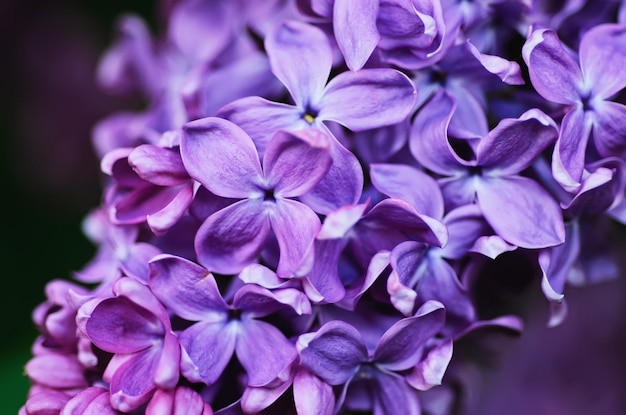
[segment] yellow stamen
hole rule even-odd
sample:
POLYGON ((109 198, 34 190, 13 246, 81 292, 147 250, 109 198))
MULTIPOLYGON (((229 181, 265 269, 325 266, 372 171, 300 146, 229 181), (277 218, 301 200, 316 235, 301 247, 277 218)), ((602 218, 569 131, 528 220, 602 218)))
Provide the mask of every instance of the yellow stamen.
POLYGON ((312 124, 314 121, 314 117, 311 115, 307 113, 308 114, 305 114, 303 118, 307 123, 312 124))

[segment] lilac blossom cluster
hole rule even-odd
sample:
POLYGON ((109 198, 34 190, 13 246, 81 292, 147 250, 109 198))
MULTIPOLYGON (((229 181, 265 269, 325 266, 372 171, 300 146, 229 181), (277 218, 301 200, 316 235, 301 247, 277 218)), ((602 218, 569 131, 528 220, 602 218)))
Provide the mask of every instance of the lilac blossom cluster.
POLYGON ((95 126, 93 140, 105 177, 102 204, 85 219, 85 232, 98 248, 94 258, 70 280, 52 280, 46 288, 47 299, 33 314, 41 333, 25 369, 33 384, 21 414, 328 414, 369 411, 375 415, 452 413, 460 394, 451 366, 462 369, 463 355, 453 354, 453 346, 466 335, 488 329, 521 332, 521 319, 511 314, 492 315, 479 306, 479 284, 491 263, 518 252, 535 269, 551 311, 545 322, 554 327, 566 318, 565 286, 591 283, 615 277, 618 271, 609 250, 611 222, 626 223, 626 99, 619 95, 626 84, 626 1, 524 0, 179 0, 162 3, 163 31, 154 36, 139 16, 123 16, 114 42, 102 57, 97 76, 102 87, 114 93, 139 93, 146 102, 145 110, 115 114, 95 126))

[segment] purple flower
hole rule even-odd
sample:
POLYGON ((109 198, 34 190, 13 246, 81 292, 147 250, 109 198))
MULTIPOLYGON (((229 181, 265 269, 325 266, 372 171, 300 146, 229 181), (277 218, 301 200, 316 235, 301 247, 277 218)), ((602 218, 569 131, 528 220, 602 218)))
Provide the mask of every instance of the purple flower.
MULTIPOLYGON (((329 385, 344 385, 342 395, 337 405, 337 410, 343 406, 350 409, 374 410, 374 414, 420 414, 419 402, 415 393, 410 388, 425 390, 440 383, 451 356, 451 342, 446 341, 433 348, 429 343, 443 326, 445 313, 442 304, 433 301, 425 304, 414 316, 400 320, 388 329, 379 340, 374 350, 369 350, 359 331, 349 324, 339 320, 328 322, 316 332, 302 335, 298 341, 302 366, 329 385)), ((296 394, 294 399, 299 400, 300 395, 296 394)))
POLYGON ((626 26, 614 24, 597 25, 584 34, 579 44, 579 64, 565 48, 554 31, 547 29, 534 31, 529 37, 523 49, 523 57, 529 69, 529 74, 534 87, 541 96, 550 101, 568 106, 568 110, 562 120, 559 136, 554 150, 552 168, 555 179, 567 190, 576 191, 580 186, 585 163, 589 138, 593 130, 593 142, 598 153, 603 157, 624 157, 626 153, 626 106, 609 100, 614 95, 626 86, 626 77, 623 72, 626 61, 626 52, 623 46, 626 41, 626 26))
POLYGON ((206 118, 186 124, 181 149, 184 163, 191 176, 216 195, 241 200, 209 216, 197 232, 195 242, 199 262, 215 272, 226 274, 234 274, 255 261, 273 231, 280 247, 280 259, 277 272, 280 276, 289 276, 299 267, 320 226, 319 218, 308 206, 292 199, 308 192, 324 177, 331 165, 331 159, 328 138, 320 130, 311 129, 292 133, 281 131, 277 132, 269 143, 261 166, 258 155, 250 138, 244 131, 230 122, 217 118, 206 118))
POLYGON ((179 376, 180 347, 177 339, 172 331, 168 313, 147 287, 130 278, 125 277, 119 279, 113 286, 114 298, 96 298, 86 303, 80 308, 77 319, 78 328, 100 349, 114 354, 104 374, 104 379, 110 383, 111 403, 114 408, 127 413, 146 403, 157 387, 168 389, 176 386, 179 376))
POLYGON ((180 333, 180 342, 183 349, 181 368, 183 375, 192 382, 202 382, 211 385, 219 379, 234 352, 248 375, 247 385, 259 387, 268 385, 298 357, 294 346, 275 326, 259 319, 282 309, 292 308, 301 313, 310 313, 310 305, 302 293, 294 289, 283 289, 272 292, 254 284, 243 285, 234 295, 232 305, 228 305, 222 297, 213 276, 203 267, 184 259, 164 254, 151 261, 150 287, 161 301, 178 316, 195 323, 180 333))
POLYGON ((463 160, 453 149, 448 139, 447 129, 456 104, 454 99, 441 90, 433 98, 417 115, 414 121, 410 143, 411 153, 424 167, 442 176, 440 182, 448 210, 469 203, 477 203, 490 226, 507 242, 524 248, 538 248, 556 245, 564 241, 565 236, 561 211, 554 199, 535 181, 519 174, 534 162, 545 148, 556 139, 557 131, 553 121, 540 110, 529 110, 517 119, 504 119, 476 144, 468 143, 475 159, 463 160))

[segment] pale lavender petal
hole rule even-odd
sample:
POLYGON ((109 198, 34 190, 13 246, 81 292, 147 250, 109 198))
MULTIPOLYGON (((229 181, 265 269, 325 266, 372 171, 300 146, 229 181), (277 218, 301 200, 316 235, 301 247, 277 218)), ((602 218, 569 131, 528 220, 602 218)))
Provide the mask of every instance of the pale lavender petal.
POLYGON ((499 236, 497 235, 486 235, 478 237, 473 245, 469 249, 470 252, 476 252, 492 259, 496 258, 500 255, 506 252, 510 252, 516 250, 517 246, 509 243, 499 236))
POLYGON ((206 269, 186 259, 170 255, 164 254, 153 259, 150 263, 150 272, 149 285, 154 294, 159 298, 161 302, 177 315, 187 320, 194 321, 219 321, 225 319, 229 308, 221 296, 213 275, 206 269))
POLYGON ((479 176, 464 174, 458 174, 460 175, 438 180, 444 199, 446 211, 450 211, 465 205, 476 203, 476 183, 479 176))
POLYGON ((400 371, 409 369, 416 365, 422 356, 422 348, 426 343, 430 339, 443 328, 445 319, 445 310, 442 304, 434 301, 430 301, 413 317, 405 318, 399 321, 386 331, 380 340, 374 352, 374 360, 379 366, 392 371, 400 371))
POLYGON ((307 253, 312 247, 313 242, 321 226, 319 218, 309 207, 299 202, 288 199, 280 199, 276 201, 272 214, 268 217, 280 248, 280 256, 277 270, 277 274, 282 277, 287 277, 294 273, 301 265, 307 253))
POLYGON ((466 43, 467 48, 486 70, 500 78, 504 82, 511 85, 524 85, 524 80, 521 73, 521 68, 517 62, 507 60, 501 57, 494 55, 482 54, 468 39, 466 43))
POLYGON ((186 171, 179 153, 174 150, 148 144, 144 144, 134 149, 128 156, 128 163, 142 179, 154 184, 161 186, 175 186, 187 182, 190 178, 186 171))
POLYGON ((241 128, 229 121, 214 117, 210 117, 190 122, 183 127, 183 136, 181 140, 181 153, 184 165, 190 175, 213 193, 221 197, 244 198, 264 195, 258 185, 261 181, 261 167, 258 154, 251 139, 241 128))
POLYGON ((280 130, 295 130, 310 127, 310 124, 306 122, 303 118, 302 110, 292 105, 281 103, 272 102, 257 96, 252 96, 237 100, 228 104, 220 109, 217 114, 218 116, 229 120, 242 128, 252 139, 257 149, 259 155, 263 155, 268 143, 273 135, 280 130))
POLYGON ((171 332, 167 332, 162 343, 160 358, 154 374, 154 380, 155 384, 164 389, 170 389, 175 387, 179 379, 179 365, 181 354, 181 348, 177 337, 171 332))
POLYGON ((436 173, 447 176, 464 171, 463 164, 450 145, 447 134, 449 124, 456 107, 456 100, 442 88, 418 112, 413 122, 409 143, 411 153, 421 165, 436 173))
POLYGON ((241 323, 242 327, 237 340, 236 347, 237 357, 248 374, 248 386, 264 386, 273 380, 291 364, 297 358, 297 352, 294 345, 274 326, 263 321, 245 318, 241 323))
POLYGON ((184 0, 177 3, 170 17, 168 37, 173 44, 185 55, 193 60, 204 61, 210 61, 218 55, 226 46, 234 34, 231 27, 233 18, 234 8, 226 3, 218 2, 209 2, 201 0, 184 0))
POLYGON ((477 191, 478 203, 488 223, 492 226, 496 233, 508 242, 526 248, 541 248, 557 245, 563 242, 565 237, 565 231, 560 207, 545 189, 531 179, 523 177, 513 176, 504 178, 483 178, 477 182, 477 191))
POLYGON ((593 139, 597 149, 601 156, 606 157, 614 156, 624 158, 626 155, 626 105, 610 101, 603 101, 594 106, 594 112, 593 139))
POLYGON ((218 380, 234 353, 239 329, 235 323, 226 324, 222 322, 201 322, 193 325, 181 333, 179 339, 182 347, 181 366, 181 372, 190 382, 201 382, 211 385, 218 380))
POLYGON ((296 374, 293 384, 293 391, 296 410, 299 415, 333 415, 335 403, 335 399, 332 387, 318 377, 312 374, 307 369, 300 369, 296 374))
POLYGON ((355 375, 360 364, 367 359, 368 353, 361 334, 352 326, 340 320, 335 320, 327 323, 318 330, 314 337, 300 353, 302 365, 330 385, 339 385, 346 382, 355 375))
POLYGON ((44 354, 34 357, 28 361, 25 367, 25 372, 33 382, 46 386, 59 389, 83 388, 88 386, 87 380, 85 376, 85 369, 78 360, 75 355, 68 355, 52 353, 50 354, 44 354))
POLYGON ((157 212, 149 214, 146 219, 149 226, 155 235, 160 236, 164 235, 167 231, 179 221, 184 214, 186 210, 191 204, 193 200, 193 185, 189 184, 182 187, 171 201, 163 208, 157 212))
POLYGON ((144 308, 139 306, 124 296, 104 300, 95 308, 85 326, 86 334, 95 345, 105 351, 113 353, 134 353, 150 347, 164 336, 164 329, 163 325, 156 316, 144 308))
POLYGON ((296 197, 308 192, 325 176, 332 164, 329 139, 323 131, 313 128, 294 132, 278 131, 270 140, 263 159, 263 168, 267 185, 274 189, 275 197, 296 197))
POLYGON ((452 357, 453 349, 453 343, 451 338, 429 351, 427 355, 415 368, 410 374, 405 377, 406 381, 413 387, 419 390, 425 391, 430 389, 435 386, 441 385, 444 375, 452 357))
POLYGON ((160 249, 151 244, 142 242, 130 245, 127 249, 127 255, 119 260, 121 260, 120 266, 126 275, 134 278, 139 281, 146 282, 148 278, 149 269, 148 268, 148 262, 154 257, 162 253, 160 249))
POLYGON ((424 244, 413 241, 406 241, 399 244, 391 251, 390 260, 392 271, 389 276, 387 282, 387 291, 390 296, 390 300, 396 309, 406 316, 410 316, 414 313, 417 294, 412 288, 418 281, 415 276, 422 261, 427 248, 424 244))
POLYGON ((408 202, 419 212, 434 218, 441 218, 443 215, 444 207, 443 198, 439 186, 431 176, 416 168, 408 165, 394 164, 370 164, 370 177, 374 186, 382 193, 392 198, 396 198, 404 200, 408 202))
POLYGON ((487 224, 479 207, 474 204, 468 204, 457 208, 447 213, 443 220, 448 229, 449 235, 448 243, 444 246, 440 252, 440 256, 449 259, 459 259, 463 257, 473 245, 478 237, 490 231, 489 225, 487 224))
POLYGON ((368 207, 367 203, 363 204, 344 206, 334 211, 328 213, 325 218, 321 229, 316 238, 322 240, 343 238, 350 229, 362 218, 365 211, 368 207))
POLYGON ((578 101, 583 87, 583 79, 578 63, 568 54, 555 31, 547 29, 533 31, 522 48, 522 56, 528 67, 531 81, 534 87, 539 94, 550 101, 563 104, 572 104, 578 101))
POLYGON ((333 163, 324 178, 309 192, 299 197, 301 201, 309 206, 315 211, 322 214, 326 214, 343 206, 352 205, 356 204, 361 196, 363 185, 363 172, 359 161, 355 155, 344 147, 335 137, 331 135, 331 154, 333 163))
POLYGON ((116 415, 119 413, 111 407, 108 390, 102 387, 96 386, 92 386, 84 390, 67 402, 61 411, 59 415, 116 415))
POLYGON ((145 415, 212 415, 213 412, 210 407, 202 398, 199 393, 188 387, 181 386, 171 390, 164 390, 160 389, 156 391, 145 410, 145 415))
POLYGON ((572 191, 576 190, 580 185, 584 168, 585 154, 588 141, 592 126, 592 117, 586 112, 581 109, 574 109, 567 113, 562 120, 560 134, 555 146, 552 159, 552 169, 554 178, 567 190, 572 191))
POLYGON ((271 405, 286 392, 287 389, 292 385, 294 376, 292 367, 288 367, 285 372, 278 375, 274 382, 270 382, 268 385, 261 387, 257 387, 247 386, 244 391, 241 398, 241 406, 245 413, 259 413, 271 405))
POLYGON ((379 4, 379 0, 345 0, 343 1, 335 1, 333 11, 333 27, 336 41, 349 69, 353 71, 357 71, 363 67, 373 52, 380 38, 376 25, 378 14, 379 4))
POLYGON ((486 174, 493 175, 509 175, 516 174, 530 166, 541 154, 546 147, 556 140, 558 133, 556 125, 552 119, 538 109, 531 109, 523 114, 517 119, 504 119, 480 141, 477 150, 477 163, 484 168, 486 174))
POLYGON ((582 37, 579 48, 581 67, 587 86, 591 88, 593 95, 602 98, 608 98, 626 87, 626 75, 624 71, 626 64, 626 25, 622 24, 602 24, 591 28, 582 37))
POLYGON ((286 22, 278 26, 268 34, 265 40, 265 47, 269 58, 272 71, 281 81, 286 86, 297 105, 303 110, 307 110, 309 105, 317 103, 329 76, 332 64, 332 53, 330 41, 322 30, 316 27, 295 20, 286 22))
POLYGON ((110 384, 110 391, 111 395, 110 399, 112 407, 123 412, 130 412, 136 409, 147 401, 154 390, 156 386, 154 382, 154 376, 158 363, 160 347, 153 347, 140 353, 134 354, 121 365, 117 369, 112 376, 110 384))
POLYGON ((224 274, 235 274, 251 263, 255 262, 270 234, 270 221, 266 208, 262 199, 251 199, 235 203, 211 215, 199 228, 195 238, 195 247, 199 262, 211 271, 224 274))
POLYGON ((338 122, 353 131, 366 130, 399 123, 406 119, 412 109, 417 97, 417 92, 410 79, 399 71, 385 68, 378 68, 374 69, 364 69, 357 72, 344 72, 338 75, 329 82, 319 103, 319 110, 318 119, 338 122))
MULTIPOLYGON (((288 306, 299 312, 309 304, 305 296, 301 291, 291 288, 287 288, 271 291, 263 287, 252 284, 245 284, 235 294, 233 300, 233 307, 240 310, 245 314, 247 318, 258 318, 263 317, 288 306)), ((310 304, 307 311, 310 313, 310 304)))
POLYGON ((345 289, 339 277, 339 259, 345 245, 344 241, 340 239, 331 239, 319 240, 314 241, 314 263, 312 268, 307 277, 310 283, 323 298, 323 300, 330 303, 334 303, 342 299, 345 294, 345 289))

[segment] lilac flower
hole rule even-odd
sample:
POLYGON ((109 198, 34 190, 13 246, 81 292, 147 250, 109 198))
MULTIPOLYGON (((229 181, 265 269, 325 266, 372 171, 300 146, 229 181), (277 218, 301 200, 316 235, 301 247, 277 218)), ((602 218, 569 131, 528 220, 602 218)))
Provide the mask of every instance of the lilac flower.
POLYGON ((213 276, 203 267, 184 259, 164 254, 151 261, 150 287, 161 301, 178 316, 195 323, 183 331, 179 337, 183 349, 181 368, 183 375, 192 382, 203 382, 210 385, 218 381, 234 352, 248 375, 247 384, 251 386, 264 386, 272 381, 297 358, 295 347, 277 328, 259 319, 281 309, 292 308, 301 313, 310 313, 310 305, 302 293, 293 289, 284 289, 273 292, 253 284, 245 284, 234 295, 232 305, 228 305, 222 297, 213 276))
POLYGON ((626 106, 608 100, 626 86, 626 78, 623 74, 622 69, 626 63, 626 53, 622 46, 626 40, 626 26, 613 24, 598 25, 590 30, 582 37, 579 48, 579 64, 565 48, 554 31, 547 29, 534 31, 529 37, 523 49, 523 57, 529 69, 529 74, 534 87, 541 96, 550 101, 565 105, 569 108, 562 120, 559 137, 554 150, 552 167, 555 179, 566 189, 573 192, 580 188, 590 134, 593 130, 593 142, 598 153, 603 157, 623 157, 626 153, 626 137, 623 132, 626 124, 626 106))
MULTIPOLYGON (((337 405, 337 410, 344 405, 347 409, 374 410, 374 414, 420 414, 419 402, 415 393, 410 388, 425 390, 440 383, 451 356, 451 342, 445 342, 427 352, 425 348, 433 336, 441 330, 444 320, 444 309, 438 302, 429 302, 424 305, 415 316, 400 320, 386 331, 379 341, 374 350, 369 350, 361 334, 351 325, 338 320, 327 323, 314 333, 302 335, 298 341, 302 365, 309 371, 330 385, 344 385, 342 395, 337 405)), ((296 393, 295 400, 299 401, 300 395, 296 393)))
POLYGON ((313 188, 324 176, 330 167, 331 161, 328 139, 322 132, 313 129, 291 133, 280 131, 276 133, 268 145, 262 167, 251 139, 244 131, 230 122, 217 118, 206 118, 189 123, 185 126, 181 149, 184 164, 191 176, 216 195, 241 200, 211 215, 203 224, 196 235, 196 250, 200 262, 215 272, 227 274, 237 273, 247 265, 255 261, 273 231, 280 247, 280 260, 277 271, 280 276, 289 276, 299 267, 320 226, 319 218, 308 206, 291 198, 301 196, 313 188))
POLYGON ((472 149, 476 158, 469 161, 464 160, 452 149, 447 136, 447 127, 455 107, 455 100, 441 90, 418 114, 414 120, 410 146, 413 156, 426 168, 445 177, 440 182, 448 209, 475 202, 479 205, 487 221, 500 237, 512 244, 527 248, 540 248, 562 243, 565 236, 560 208, 548 193, 536 182, 518 174, 531 165, 541 153, 556 137, 557 131, 553 121, 540 110, 529 110, 517 119, 504 119, 472 149))
POLYGON ((61 410, 60 415, 89 415, 93 414, 112 415, 116 415, 120 413, 111 406, 109 391, 101 386, 92 386, 85 389, 67 402, 61 410))
POLYGON ((108 365, 103 378, 110 383, 111 403, 114 408, 127 413, 146 403, 157 387, 168 389, 176 386, 179 376, 180 345, 172 330, 168 313, 157 300, 147 287, 130 278, 125 277, 118 280, 113 286, 114 298, 96 298, 84 304, 79 311, 77 322, 79 329, 99 348, 114 355, 108 365))

